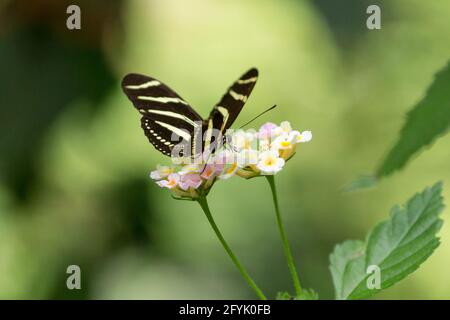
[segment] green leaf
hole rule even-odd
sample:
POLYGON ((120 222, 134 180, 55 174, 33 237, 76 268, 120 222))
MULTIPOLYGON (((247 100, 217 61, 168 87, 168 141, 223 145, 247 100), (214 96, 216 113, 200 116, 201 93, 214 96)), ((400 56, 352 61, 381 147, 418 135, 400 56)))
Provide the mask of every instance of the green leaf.
POLYGON ((403 207, 397 206, 392 209, 390 218, 377 225, 370 233, 366 241, 348 240, 336 246, 330 257, 330 268, 335 289, 336 299, 361 299, 370 297, 381 290, 391 286, 417 269, 432 253, 439 244, 439 239, 435 236, 443 224, 439 216, 444 207, 442 195, 442 183, 437 183, 431 188, 427 188, 423 192, 412 197, 403 207), (370 266, 376 266, 381 273, 380 289, 369 289, 367 283, 372 274, 367 272, 370 266))
POLYGON ((450 127, 450 62, 446 67, 435 75, 435 79, 427 91, 425 96, 407 115, 406 122, 400 133, 400 137, 388 154, 377 170, 376 175, 378 177, 386 176, 404 167, 411 157, 424 148, 431 145, 438 137, 444 135, 450 127))
POLYGON ((363 241, 355 240, 348 240, 340 244, 336 245, 334 250, 330 257, 330 269, 332 276, 335 292, 336 299, 341 300, 346 298, 351 293, 351 289, 355 287, 359 281, 359 275, 364 273, 364 255, 365 245, 363 241))
POLYGON ((318 294, 312 289, 302 289, 301 294, 295 297, 295 300, 318 300, 319 298, 318 294))
POLYGON ((302 289, 301 295, 297 296, 293 296, 291 295, 287 292, 278 292, 276 298, 276 300, 318 300, 318 294, 312 289, 302 289))
POLYGON ((293 297, 287 292, 278 292, 276 298, 276 300, 293 300, 293 297))

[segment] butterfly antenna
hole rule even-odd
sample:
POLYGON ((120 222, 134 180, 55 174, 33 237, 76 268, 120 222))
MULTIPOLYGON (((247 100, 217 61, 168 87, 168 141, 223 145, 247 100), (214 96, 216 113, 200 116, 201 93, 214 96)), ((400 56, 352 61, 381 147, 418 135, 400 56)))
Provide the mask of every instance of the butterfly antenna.
POLYGON ((238 128, 241 129, 249 124, 264 114, 270 111, 276 107, 278 105, 273 105, 273 106, 269 108, 262 112, 240 127, 238 128))

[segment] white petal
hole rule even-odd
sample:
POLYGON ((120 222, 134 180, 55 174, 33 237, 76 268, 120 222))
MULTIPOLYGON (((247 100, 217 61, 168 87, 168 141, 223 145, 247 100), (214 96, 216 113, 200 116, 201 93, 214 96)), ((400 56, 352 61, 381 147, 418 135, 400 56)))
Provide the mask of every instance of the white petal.
POLYGON ((166 180, 160 180, 162 181, 158 181, 156 182, 158 186, 160 186, 162 188, 167 187, 168 181, 166 180))
POLYGON ((168 176, 168 180, 173 180, 177 183, 178 183, 180 179, 180 175, 176 173, 173 173, 168 176))
POLYGON ((283 130, 284 131, 288 133, 292 130, 292 128, 289 122, 288 121, 285 121, 281 122, 280 126, 283 130))
POLYGON ((300 141, 298 142, 309 142, 312 138, 312 132, 310 131, 303 131, 300 136, 300 141))
POLYGON ((153 170, 155 171, 151 171, 150 176, 151 179, 156 180, 160 180, 162 178, 158 170, 153 170))
POLYGON ((285 160, 282 158, 278 158, 276 162, 276 167, 280 169, 278 170, 281 170, 285 164, 285 160))
POLYGON ((187 164, 189 165, 185 165, 179 172, 180 176, 181 175, 192 173, 200 172, 199 165, 195 164, 187 164))
POLYGON ((295 143, 300 135, 300 132, 295 130, 289 133, 289 140, 292 142, 290 143, 295 143))

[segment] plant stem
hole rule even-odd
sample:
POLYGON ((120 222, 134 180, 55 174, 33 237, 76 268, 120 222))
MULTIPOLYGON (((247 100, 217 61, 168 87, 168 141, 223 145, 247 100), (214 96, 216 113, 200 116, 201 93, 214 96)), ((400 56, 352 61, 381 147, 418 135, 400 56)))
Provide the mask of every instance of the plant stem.
POLYGON ((293 282, 296 294, 298 296, 301 294, 302 290, 296 269, 292 255, 289 243, 284 228, 280 212, 279 207, 276 189, 274 177, 273 175, 267 175, 266 177, 271 189, 275 208, 277 222, 279 231, 283 244, 284 249, 284 253, 286 258, 289 269, 293 282))
POLYGON ((266 300, 267 299, 263 293, 256 284, 241 264, 223 237, 213 218, 211 213, 205 196, 201 196, 197 200, 204 212, 211 226, 220 242, 231 259, 241 274, 250 286, 255 292, 258 297, 262 300, 266 300))

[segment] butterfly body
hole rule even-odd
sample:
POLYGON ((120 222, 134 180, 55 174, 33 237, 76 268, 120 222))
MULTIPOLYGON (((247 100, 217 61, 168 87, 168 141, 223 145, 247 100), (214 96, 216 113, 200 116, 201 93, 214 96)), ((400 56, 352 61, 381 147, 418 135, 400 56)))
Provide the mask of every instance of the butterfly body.
POLYGON ((189 104, 174 91, 157 79, 143 75, 131 73, 125 76, 122 82, 122 88, 124 92, 142 116, 141 125, 147 138, 157 150, 168 156, 176 155, 193 158, 206 151, 213 152, 219 148, 223 142, 222 138, 227 129, 232 125, 248 98, 258 78, 258 69, 252 68, 231 85, 221 99, 214 107, 207 118, 203 119, 189 104), (183 148, 177 150, 178 145, 183 148))

